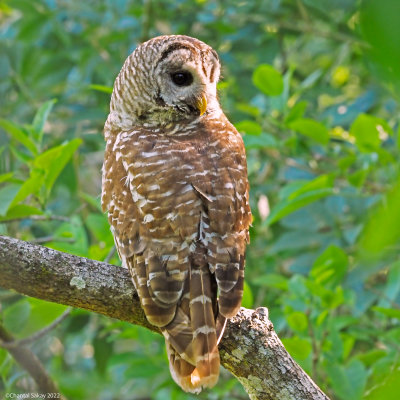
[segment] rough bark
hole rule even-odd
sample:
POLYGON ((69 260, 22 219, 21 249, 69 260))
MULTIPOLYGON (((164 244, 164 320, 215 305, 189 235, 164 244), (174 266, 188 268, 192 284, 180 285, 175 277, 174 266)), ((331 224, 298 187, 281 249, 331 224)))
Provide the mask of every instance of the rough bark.
MULTIPOLYGON (((103 314, 107 316, 143 326, 157 332, 158 330, 147 322, 136 293, 127 270, 116 266, 71 255, 8 237, 0 236, 0 287, 11 289, 25 295, 76 307, 103 314)), ((237 316, 228 321, 227 328, 220 345, 221 359, 222 365, 232 373, 242 383, 250 398, 260 400, 330 400, 290 356, 275 333, 266 308, 260 308, 256 310, 249 310, 242 308, 237 316)))

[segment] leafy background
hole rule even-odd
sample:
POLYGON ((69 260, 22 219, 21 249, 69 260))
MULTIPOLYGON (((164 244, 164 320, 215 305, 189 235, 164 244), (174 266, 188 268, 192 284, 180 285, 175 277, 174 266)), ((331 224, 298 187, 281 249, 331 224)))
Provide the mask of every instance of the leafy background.
MULTIPOLYGON (((276 329, 289 352, 333 400, 396 400, 400 389, 400 270, 399 247, 400 242, 399 117, 400 5, 396 0, 375 1, 331 0, 178 1, 156 0, 135 1, 0 0, 0 233, 82 256, 119 263, 112 251, 113 243, 106 219, 99 207, 100 174, 104 145, 102 135, 113 81, 126 57, 142 41, 158 34, 189 34, 205 41, 219 52, 223 65, 223 78, 219 85, 220 99, 228 116, 242 134, 247 148, 252 208, 254 217, 248 254, 244 307, 267 306, 276 329)), ((218 387, 195 397, 180 392, 170 378, 162 339, 145 329, 75 309, 53 332, 31 345, 65 395, 72 399, 243 399, 247 397, 239 383, 224 370, 218 387)), ((19 339, 27 336, 49 324, 66 308, 1 290, 0 322, 19 339)), ((23 393, 35 389, 31 380, 15 363, 6 350, 0 349, 0 393, 23 393)))

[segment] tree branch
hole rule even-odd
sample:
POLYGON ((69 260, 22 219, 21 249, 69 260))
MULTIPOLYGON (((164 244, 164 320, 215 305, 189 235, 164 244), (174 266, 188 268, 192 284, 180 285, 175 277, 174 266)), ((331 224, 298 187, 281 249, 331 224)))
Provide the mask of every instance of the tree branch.
MULTIPOLYGON (((39 391, 44 394, 51 394, 60 393, 56 384, 48 374, 41 362, 37 357, 30 349, 23 345, 19 346, 9 346, 11 347, 4 346, 11 355, 12 355, 19 365, 29 373, 36 383, 39 391)), ((14 337, 0 325, 0 338, 4 344, 10 343, 14 343, 14 337)), ((61 400, 65 399, 62 395, 61 400)))
MULTIPOLYGON (((52 330, 65 319, 68 317, 72 309, 68 308, 58 317, 50 324, 42 329, 36 332, 30 336, 22 339, 17 340, 9 341, 0 340, 0 346, 8 350, 14 348, 28 345, 38 340, 44 336, 52 330)), ((1 331, 1 324, 0 329, 1 331)))
MULTIPOLYGON (((145 327, 159 333, 158 329, 148 323, 140 306, 139 300, 127 270, 116 266, 71 255, 8 237, 0 236, 0 286, 7 289, 13 289, 21 294, 88 310, 145 327)), ((224 367, 233 373, 243 385, 252 400, 330 400, 289 355, 273 329, 272 323, 268 319, 268 309, 249 310, 242 308, 237 316, 228 321, 226 331, 220 344, 221 362, 224 367)))

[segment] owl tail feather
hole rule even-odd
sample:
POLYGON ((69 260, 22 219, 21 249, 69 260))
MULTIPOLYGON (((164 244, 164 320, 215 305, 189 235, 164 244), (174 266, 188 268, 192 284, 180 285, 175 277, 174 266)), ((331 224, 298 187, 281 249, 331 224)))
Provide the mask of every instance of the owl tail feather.
POLYGON ((166 342, 171 374, 174 380, 187 392, 198 393, 204 388, 214 386, 218 380, 219 374, 220 359, 217 345, 219 338, 222 334, 225 322, 224 316, 215 320, 213 299, 209 269, 205 266, 198 268, 191 268, 190 279, 186 282, 181 302, 177 309, 175 317, 171 323, 162 329, 166 342))
POLYGON ((197 363, 196 367, 182 358, 167 341, 167 350, 169 361, 170 373, 174 380, 184 391, 196 394, 200 393, 202 389, 212 387, 217 383, 219 375, 219 365, 220 365, 218 349, 216 348, 214 352, 208 355, 207 360, 202 360, 197 363))

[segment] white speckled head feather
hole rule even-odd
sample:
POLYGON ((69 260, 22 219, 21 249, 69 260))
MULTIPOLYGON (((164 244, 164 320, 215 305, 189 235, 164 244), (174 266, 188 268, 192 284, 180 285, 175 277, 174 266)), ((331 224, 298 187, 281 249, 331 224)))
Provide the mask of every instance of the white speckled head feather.
POLYGON ((172 35, 156 37, 142 44, 128 57, 115 81, 110 106, 110 112, 112 124, 122 127, 127 125, 164 125, 171 122, 193 118, 199 115, 197 105, 200 99, 205 95, 208 113, 220 111, 216 88, 220 73, 220 65, 217 53, 209 46, 198 40, 184 35, 172 35), (183 72, 192 75, 193 81, 190 85, 179 86, 175 84, 171 78, 175 72, 183 72))

